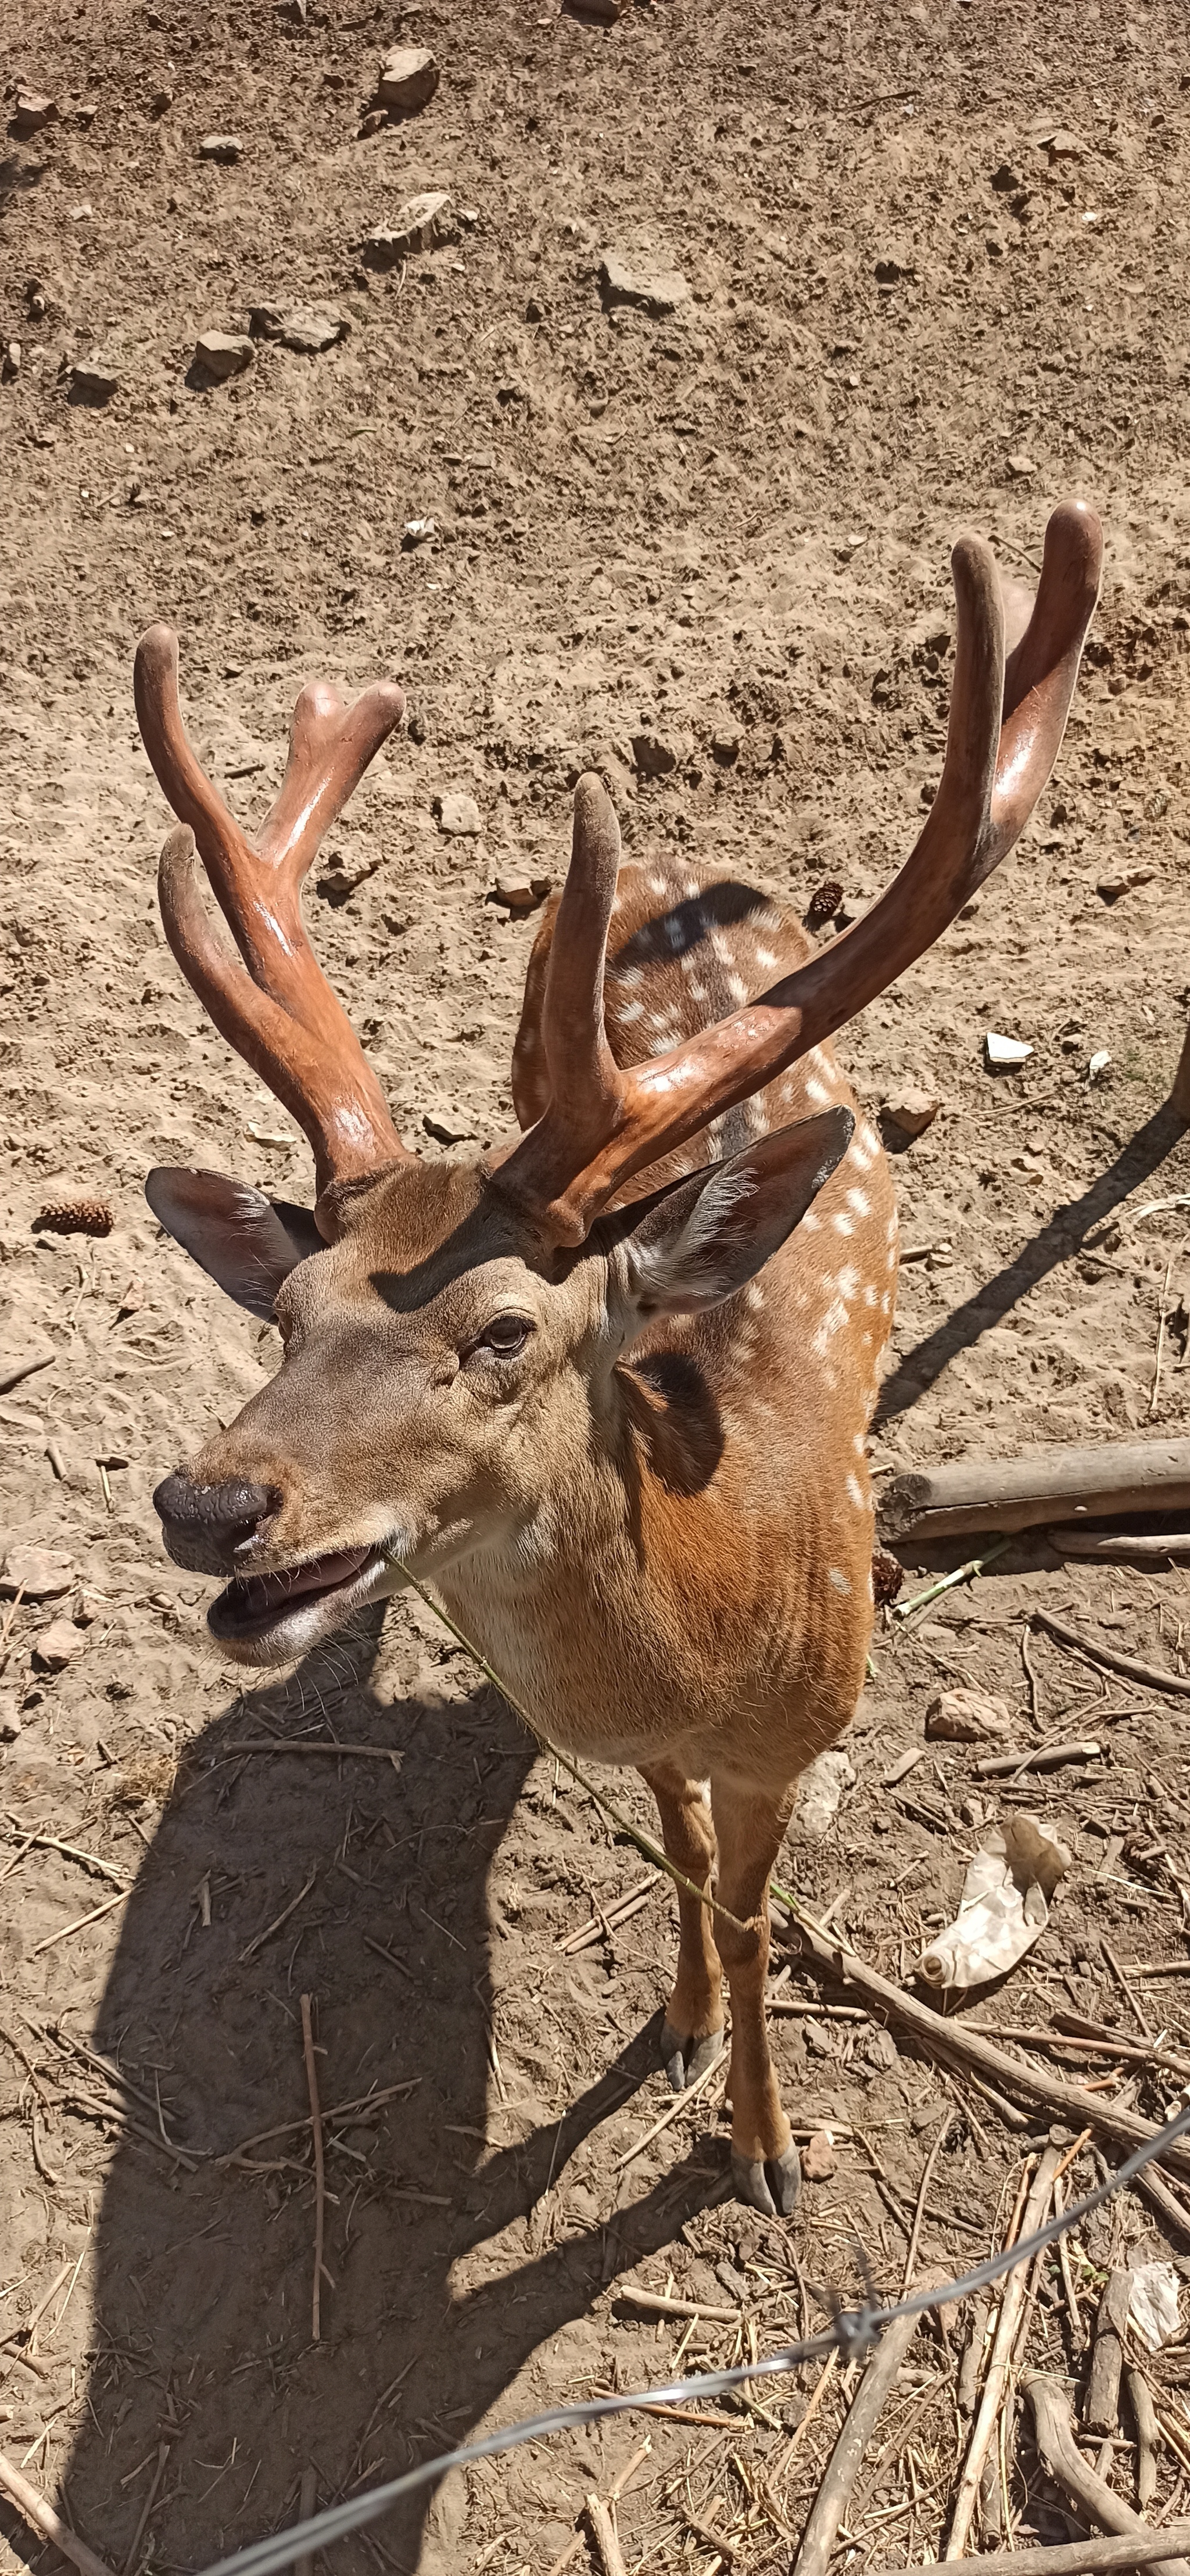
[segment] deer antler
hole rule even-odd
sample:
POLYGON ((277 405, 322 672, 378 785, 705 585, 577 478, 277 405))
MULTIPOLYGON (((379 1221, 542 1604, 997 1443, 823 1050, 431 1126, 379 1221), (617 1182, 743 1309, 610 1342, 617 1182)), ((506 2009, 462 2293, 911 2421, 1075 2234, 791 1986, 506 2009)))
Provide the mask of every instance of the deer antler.
POLYGON ((404 693, 394 684, 376 683, 348 709, 336 690, 321 682, 306 686, 296 704, 285 780, 253 843, 249 841, 202 770, 185 735, 178 695, 178 642, 173 629, 158 623, 143 636, 135 659, 135 704, 142 737, 164 794, 184 827, 170 834, 159 862, 159 898, 165 931, 174 955, 219 1030, 271 1088, 304 1130, 314 1150, 320 1196, 333 1182, 353 1180, 406 1155, 376 1080, 346 1015, 317 964, 301 917, 301 885, 323 836, 336 819, 374 754, 404 715, 404 693), (235 957, 208 917, 199 888, 198 856, 241 953, 235 957))
POLYGON ((1102 549, 1100 522, 1084 504, 1066 503, 1048 521, 1040 582, 1029 626, 1005 663, 1002 603, 995 560, 984 541, 962 538, 951 555, 957 607, 956 657, 944 768, 931 811, 909 860, 870 911, 827 948, 755 1001, 671 1051, 622 1070, 615 1065, 604 1028, 603 981, 619 854, 619 831, 602 783, 589 774, 577 786, 571 864, 553 933, 542 1026, 550 1087, 549 1107, 500 1168, 500 1185, 533 1207, 558 1242, 578 1243, 615 1192, 715 1118, 773 1080, 787 1065, 842 1026, 932 945, 1014 844, 1046 785, 1062 741, 1087 627, 1098 596, 1102 549))

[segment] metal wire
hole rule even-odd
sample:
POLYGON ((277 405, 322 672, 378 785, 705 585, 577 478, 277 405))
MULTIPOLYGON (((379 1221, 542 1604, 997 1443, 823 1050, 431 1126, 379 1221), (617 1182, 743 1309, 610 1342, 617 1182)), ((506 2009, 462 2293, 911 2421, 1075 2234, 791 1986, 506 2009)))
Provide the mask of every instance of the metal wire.
POLYGON ((993 2285, 1083 2221, 1190 2130, 1189 2103, 1101 2185, 1024 2239, 985 2260, 969 2273, 945 2285, 922 2288, 889 2307, 840 2311, 824 2331, 764 2359, 633 2393, 585 2401, 499 2429, 223 2559, 202 2571, 202 2576, 269 2576, 377 2521, 405 2497, 433 2483, 449 2472, 569 2429, 576 2429, 641 2408, 719 2397, 758 2379, 784 2374, 802 2362, 826 2356, 835 2348, 845 2363, 862 2357, 894 2319, 929 2313, 993 2285))

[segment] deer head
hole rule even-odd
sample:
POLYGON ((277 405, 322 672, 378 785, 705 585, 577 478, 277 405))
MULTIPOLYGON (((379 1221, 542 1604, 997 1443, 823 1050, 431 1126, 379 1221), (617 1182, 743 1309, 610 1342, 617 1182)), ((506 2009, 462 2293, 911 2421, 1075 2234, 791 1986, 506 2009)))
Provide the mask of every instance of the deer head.
POLYGON ((512 1582, 532 1565, 558 1493, 577 1511, 615 1446, 618 1363, 650 1324, 730 1298, 790 1235, 846 1149, 852 1121, 842 1108, 762 1136, 726 1162, 706 1162, 703 1130, 840 1027, 929 947, 1013 845, 1051 775, 1099 582, 1100 533, 1092 513, 1068 504, 1051 517, 1033 617, 1006 663, 998 573, 988 547, 971 537, 955 547, 956 659, 943 779, 912 855, 874 908, 831 945, 730 1016, 642 1063, 618 1064, 605 1027, 604 982, 621 852, 614 811, 599 779, 585 776, 576 791, 571 862, 518 1042, 518 1106, 533 1120, 516 1143, 479 1160, 422 1163, 401 1144, 362 1050, 316 963, 300 919, 300 885, 321 837, 404 709, 399 689, 377 684, 347 710, 332 689, 314 685, 298 700, 285 783, 253 846, 239 829, 187 745, 178 703, 176 637, 159 625, 143 638, 136 660, 137 719, 164 793, 182 825, 166 841, 158 878, 163 922, 173 952, 217 1026, 302 1125, 315 1155, 317 1198, 313 1215, 207 1171, 154 1170, 146 1194, 159 1221, 235 1300, 278 1325, 284 1350, 277 1376, 155 1497, 170 1553, 182 1564, 232 1578, 209 1614, 222 1651, 250 1663, 286 1661, 402 1580, 402 1564, 430 1581, 477 1550, 500 1550, 512 1582), (215 933, 199 892, 199 856, 236 944, 215 933))

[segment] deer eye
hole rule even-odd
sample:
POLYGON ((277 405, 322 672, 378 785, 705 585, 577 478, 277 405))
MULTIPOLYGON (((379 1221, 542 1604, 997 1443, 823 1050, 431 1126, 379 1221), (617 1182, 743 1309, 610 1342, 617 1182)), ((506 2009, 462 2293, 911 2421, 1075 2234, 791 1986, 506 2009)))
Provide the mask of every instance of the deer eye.
POLYGON ((511 1358, 519 1355, 524 1348, 533 1329, 532 1319, 511 1313, 504 1313, 493 1317, 472 1346, 474 1350, 488 1352, 502 1358, 511 1358))

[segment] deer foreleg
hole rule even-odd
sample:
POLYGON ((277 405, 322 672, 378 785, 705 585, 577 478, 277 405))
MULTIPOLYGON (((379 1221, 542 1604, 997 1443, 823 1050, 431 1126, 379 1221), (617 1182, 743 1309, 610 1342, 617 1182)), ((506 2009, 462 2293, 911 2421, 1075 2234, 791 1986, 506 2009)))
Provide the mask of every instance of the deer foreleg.
POLYGON ((715 1936, 730 1990, 732 2029, 729 2088, 732 2111, 732 2173, 739 2197, 769 2215, 792 2216, 800 2184, 800 2164, 771 2064, 765 2017, 765 1982, 769 1950, 768 1886, 792 1804, 792 1789, 775 1795, 712 1779, 712 1810, 719 1851, 718 1899, 725 1912, 715 1917, 715 1936), (741 1930, 724 1919, 733 1915, 741 1930))
MULTIPOLYGON (((680 1925, 679 1965, 661 2034, 661 2055, 673 2090, 680 2092, 718 2056, 723 2046, 724 2013, 721 1968, 709 1908, 679 1886, 677 1896, 680 1925)), ((715 1864, 715 1832, 704 1789, 674 1766, 660 1764, 642 1772, 657 1801, 665 1853, 686 1878, 710 1890, 715 1864)))

